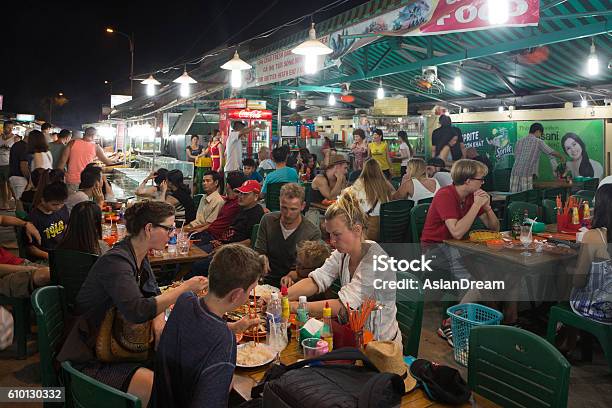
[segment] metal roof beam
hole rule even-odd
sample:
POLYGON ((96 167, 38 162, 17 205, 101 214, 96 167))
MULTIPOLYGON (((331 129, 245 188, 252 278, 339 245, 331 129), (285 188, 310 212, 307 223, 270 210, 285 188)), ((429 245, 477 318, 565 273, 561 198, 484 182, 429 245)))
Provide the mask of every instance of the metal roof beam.
POLYGON ((485 93, 478 91, 464 85, 463 84, 463 89, 468 92, 478 96, 482 98, 486 98, 487 96, 485 93))
POLYGON ((568 41, 575 39, 606 33, 612 30, 612 19, 604 22, 586 25, 579 27, 541 34, 515 40, 467 50, 406 64, 403 64, 391 67, 368 71, 364 75, 358 74, 345 77, 338 77, 329 79, 322 82, 321 85, 330 85, 345 82, 350 82, 419 70, 426 65, 442 65, 454 63, 465 60, 481 58, 497 54, 521 50, 532 47, 568 41))
POLYGON ((378 68, 384 60, 393 50, 390 46, 383 54, 375 63, 370 69, 371 70, 373 70, 378 69, 378 68))
POLYGON ((497 69, 494 70, 495 74, 506 87, 515 95, 519 94, 518 93, 516 89, 512 83, 497 69))
POLYGON ((281 92, 310 92, 331 93, 341 93, 342 89, 341 88, 321 86, 309 85, 302 85, 298 86, 276 86, 272 87, 272 91, 281 92))
MULTIPOLYGON (((427 55, 428 51, 427 49, 422 47, 410 44, 402 43, 401 48, 410 50, 425 54, 427 55)), ((440 56, 445 56, 449 54, 442 52, 433 50, 433 55, 437 57, 440 56)))

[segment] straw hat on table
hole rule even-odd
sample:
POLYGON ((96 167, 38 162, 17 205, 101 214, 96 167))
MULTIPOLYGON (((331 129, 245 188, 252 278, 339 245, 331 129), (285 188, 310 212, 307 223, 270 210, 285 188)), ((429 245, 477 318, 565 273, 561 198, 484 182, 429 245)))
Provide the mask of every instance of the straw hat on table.
POLYGON ((405 393, 412 391, 416 386, 417 382, 412 376, 409 371, 409 367, 404 361, 402 348, 398 343, 391 341, 372 341, 367 344, 364 353, 373 364, 382 372, 397 374, 403 379, 405 388, 405 393))

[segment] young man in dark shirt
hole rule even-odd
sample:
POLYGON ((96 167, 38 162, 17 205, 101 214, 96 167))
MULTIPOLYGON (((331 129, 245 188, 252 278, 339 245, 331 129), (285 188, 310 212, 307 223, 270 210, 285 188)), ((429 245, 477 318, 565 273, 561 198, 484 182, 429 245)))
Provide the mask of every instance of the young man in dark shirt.
POLYGON ((69 213, 64 203, 68 196, 66 184, 61 182, 54 182, 44 187, 41 202, 29 213, 29 218, 41 235, 41 240, 40 247, 28 242, 27 252, 30 257, 37 259, 43 259, 48 260, 48 251, 56 248, 63 237, 69 218, 69 213))
MULTIPOLYGON (((230 243, 239 243, 247 246, 251 245, 250 237, 254 225, 259 224, 264 212, 263 208, 259 205, 258 200, 261 189, 260 184, 254 180, 247 180, 240 187, 235 189, 238 194, 238 203, 240 207, 240 211, 229 228, 224 231, 207 242, 203 239, 198 246, 206 252, 211 253, 216 249, 223 245, 230 243)), ((210 256, 193 264, 189 277, 198 275, 207 276, 210 263, 210 256)))
POLYGON ((233 310, 247 301, 250 292, 256 285, 263 271, 263 260, 252 250, 242 245, 230 244, 219 249, 214 256, 210 265, 208 293, 200 299, 192 292, 186 292, 179 297, 164 329, 156 352, 154 384, 150 404, 151 408, 192 407, 222 408, 228 406, 228 398, 236 362, 236 342, 234 333, 241 332, 259 323, 259 319, 244 318, 236 323, 226 323, 222 318, 225 313, 233 310))

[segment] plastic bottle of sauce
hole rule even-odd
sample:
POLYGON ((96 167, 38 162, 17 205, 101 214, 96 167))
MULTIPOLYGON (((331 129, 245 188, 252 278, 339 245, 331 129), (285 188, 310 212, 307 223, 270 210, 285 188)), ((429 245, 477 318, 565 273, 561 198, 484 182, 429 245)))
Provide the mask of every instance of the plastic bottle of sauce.
POLYGON ((323 321, 324 325, 321 332, 321 336, 322 340, 326 341, 328 345, 329 351, 332 351, 333 347, 333 335, 332 322, 331 318, 332 314, 331 308, 329 306, 327 301, 323 310, 323 321))

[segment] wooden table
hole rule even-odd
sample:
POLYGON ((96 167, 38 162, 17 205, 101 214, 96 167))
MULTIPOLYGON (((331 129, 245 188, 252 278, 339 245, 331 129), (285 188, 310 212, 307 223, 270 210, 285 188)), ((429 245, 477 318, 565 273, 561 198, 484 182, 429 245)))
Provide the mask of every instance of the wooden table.
POLYGON ((483 243, 477 243, 466 240, 456 240, 445 240, 444 243, 452 247, 456 248, 461 252, 466 252, 470 255, 482 255, 485 259, 490 259, 497 262, 501 261, 513 264, 527 268, 532 268, 551 263, 561 262, 575 257, 578 254, 568 255, 564 255, 554 254, 547 252, 536 253, 535 251, 529 251, 532 256, 525 256, 521 255, 522 249, 508 249, 494 250, 489 248, 483 243))
POLYGON ((210 255, 198 247, 192 244, 190 251, 187 255, 181 255, 177 253, 177 255, 173 257, 169 257, 167 253, 164 250, 164 256, 160 257, 149 256, 149 261, 152 267, 166 265, 180 264, 180 270, 175 277, 175 279, 180 279, 188 273, 192 264, 197 261, 204 259, 210 255))
MULTIPOLYGON (((236 368, 233 380, 233 389, 246 400, 251 400, 251 388, 262 379, 269 365, 261 367, 252 369, 236 368)), ((422 389, 418 388, 403 397, 401 403, 401 407, 421 408, 430 407, 447 407, 447 405, 430 401, 422 389)), ((294 338, 281 354, 281 362, 287 365, 296 362, 303 357, 302 352, 297 350, 297 341, 294 338)), ((479 396, 475 396, 479 406, 491 407, 495 405, 479 396)), ((473 406, 470 403, 459 406, 465 408, 473 406)))

